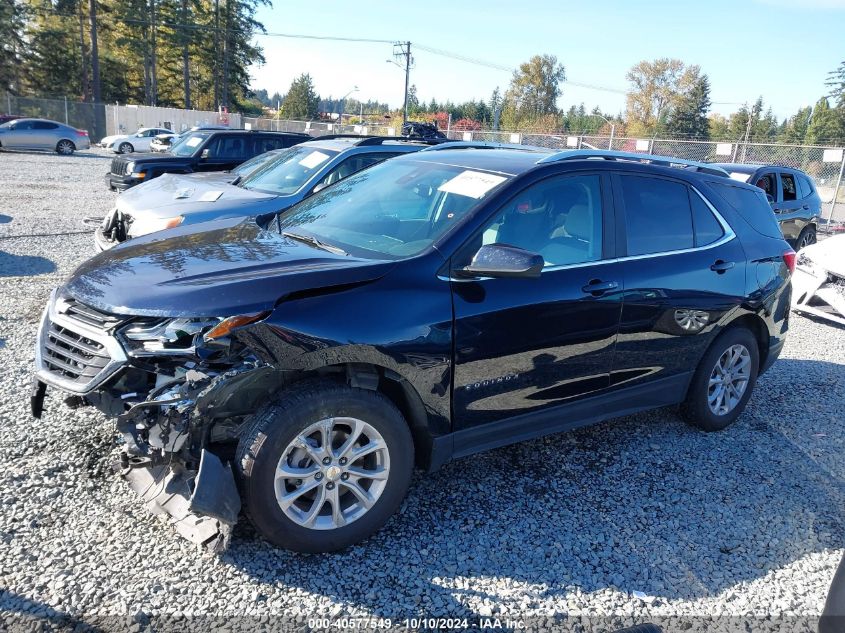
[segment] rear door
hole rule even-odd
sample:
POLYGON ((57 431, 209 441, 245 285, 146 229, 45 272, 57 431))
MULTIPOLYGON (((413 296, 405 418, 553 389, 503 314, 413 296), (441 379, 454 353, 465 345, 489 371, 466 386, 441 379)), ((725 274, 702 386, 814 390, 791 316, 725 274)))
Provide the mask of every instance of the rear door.
MULTIPOLYGON (((682 389, 713 336, 714 326, 724 315, 742 302, 745 290, 746 258, 738 239, 711 203, 696 189, 683 181, 662 177, 623 173, 614 175, 614 196, 620 217, 623 275, 625 288, 621 321, 611 377, 611 388, 618 388, 662 380, 668 389, 682 389)), ((677 393, 677 402, 683 399, 683 393, 677 393)))
POLYGON ((54 149, 58 141, 59 129, 59 125, 48 121, 34 121, 32 127, 32 138, 33 146, 42 149, 54 149))
POLYGON ((774 208, 778 220, 784 236, 787 240, 796 241, 802 229, 808 224, 812 215, 808 200, 803 200, 799 190, 799 183, 795 174, 787 170, 779 170, 778 175, 778 186, 779 192, 778 201, 774 208))
POLYGON ((608 177, 597 172, 581 172, 550 177, 533 184, 509 200, 453 259, 453 268, 465 266, 482 244, 503 243, 543 255, 546 264, 539 278, 500 278, 452 279, 455 355, 453 406, 456 429, 478 426, 572 402, 607 389, 620 315, 623 270, 613 259, 613 216, 608 177))

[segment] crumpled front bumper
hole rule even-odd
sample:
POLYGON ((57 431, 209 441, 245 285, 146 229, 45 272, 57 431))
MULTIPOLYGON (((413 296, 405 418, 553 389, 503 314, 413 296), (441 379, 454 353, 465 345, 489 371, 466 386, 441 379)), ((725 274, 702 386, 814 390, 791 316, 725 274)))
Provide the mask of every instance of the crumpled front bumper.
POLYGON ((793 294, 793 309, 798 312, 808 314, 840 324, 845 326, 845 279, 830 274, 824 269, 799 265, 792 276, 793 294))
POLYGON ((129 458, 115 466, 133 491, 143 500, 148 510, 154 515, 167 517, 175 530, 186 539, 217 554, 227 548, 241 508, 241 503, 231 466, 222 462, 218 456, 203 448, 198 471, 194 472, 169 464, 145 465, 143 458, 129 458))

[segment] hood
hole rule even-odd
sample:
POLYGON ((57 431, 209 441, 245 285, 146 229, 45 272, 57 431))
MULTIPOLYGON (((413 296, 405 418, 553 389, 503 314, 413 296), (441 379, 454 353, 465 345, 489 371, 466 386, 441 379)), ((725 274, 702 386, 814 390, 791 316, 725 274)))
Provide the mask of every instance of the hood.
POLYGON ((111 136, 106 136, 101 139, 100 140, 101 143, 106 143, 106 144, 110 143, 119 138, 125 138, 125 135, 109 135, 111 136))
POLYGON ((194 175, 165 174, 127 190, 117 198, 117 208, 137 218, 142 212, 145 218, 164 218, 202 212, 215 211, 221 214, 231 212, 243 215, 252 215, 277 210, 281 208, 277 201, 279 197, 230 185, 223 176, 233 177, 229 174, 214 173, 217 178, 210 177, 206 174, 194 175))
POLYGON ((801 249, 800 254, 810 259, 814 265, 836 275, 845 277, 845 235, 839 235, 827 238, 817 243, 801 249))
POLYGON ((272 309, 278 301, 290 293, 372 281, 384 275, 394 266, 393 262, 338 255, 281 236, 258 226, 252 219, 231 218, 163 231, 129 241, 93 257, 82 264, 69 278, 62 291, 91 306, 112 313, 143 316, 223 317, 272 309))

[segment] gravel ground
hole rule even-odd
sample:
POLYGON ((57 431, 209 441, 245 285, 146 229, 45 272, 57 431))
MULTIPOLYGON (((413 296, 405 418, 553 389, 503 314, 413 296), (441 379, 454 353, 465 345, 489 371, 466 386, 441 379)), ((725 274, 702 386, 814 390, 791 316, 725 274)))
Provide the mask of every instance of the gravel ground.
POLYGON ((705 435, 684 425, 672 409, 625 417, 581 431, 529 442, 452 463, 433 475, 417 475, 400 513, 375 538, 340 554, 305 556, 278 550, 257 539, 245 521, 237 527, 230 551, 210 558, 176 536, 168 525, 148 515, 122 481, 105 474, 111 448, 112 424, 89 409, 68 411, 52 392, 42 421, 29 417, 28 400, 36 324, 50 290, 93 250, 86 217, 103 215, 114 202, 102 181, 109 157, 98 151, 66 158, 48 154, 0 152, 0 567, 0 620, 52 617, 59 626, 95 623, 102 629, 143 628, 152 616, 248 616, 250 624, 307 623, 307 617, 377 616, 381 617, 440 616, 524 618, 537 629, 566 617, 607 616, 617 625, 672 616, 693 617, 692 623, 755 616, 786 625, 783 630, 808 630, 818 615, 843 548, 845 517, 845 330, 796 315, 783 358, 761 379, 745 414, 726 432, 705 435))

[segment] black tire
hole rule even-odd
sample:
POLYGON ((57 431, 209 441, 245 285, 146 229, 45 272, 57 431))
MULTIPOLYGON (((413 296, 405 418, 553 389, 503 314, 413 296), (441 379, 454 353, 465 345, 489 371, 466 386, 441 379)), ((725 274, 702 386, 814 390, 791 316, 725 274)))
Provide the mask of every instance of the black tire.
POLYGON ((392 402, 378 392, 353 388, 332 380, 316 379, 293 384, 279 393, 277 398, 263 407, 255 414, 241 437, 236 456, 236 471, 246 513, 260 534, 277 546, 302 553, 319 553, 340 550, 365 539, 380 529, 396 510, 405 496, 410 482, 414 459, 413 441, 407 423, 392 402), (355 417, 374 427, 381 435, 387 446, 390 458, 389 474, 385 487, 375 503, 360 517, 341 527, 323 530, 312 529, 298 524, 285 514, 277 501, 274 485, 274 477, 279 460, 292 440, 310 425, 323 419, 340 416, 355 417))
POLYGON ((699 364, 690 384, 685 401, 681 404, 681 416, 690 424, 708 432, 723 430, 734 422, 744 410, 755 386, 759 368, 759 350, 758 343, 751 331, 744 327, 738 326, 725 331, 713 342, 699 364), (731 410, 719 416, 711 409, 708 403, 709 390, 708 385, 711 374, 722 355, 734 345, 742 345, 748 350, 750 357, 750 372, 745 390, 738 402, 731 410))
POLYGON ((118 152, 121 154, 130 153, 134 153, 134 147, 128 142, 122 142, 118 147, 118 152))
POLYGON ((806 226, 799 235, 795 243, 795 250, 798 251, 817 242, 817 236, 816 229, 812 226, 806 226))
POLYGON ((57 154, 69 156, 73 154, 76 149, 74 144, 71 140, 63 139, 57 143, 56 150, 57 154))

